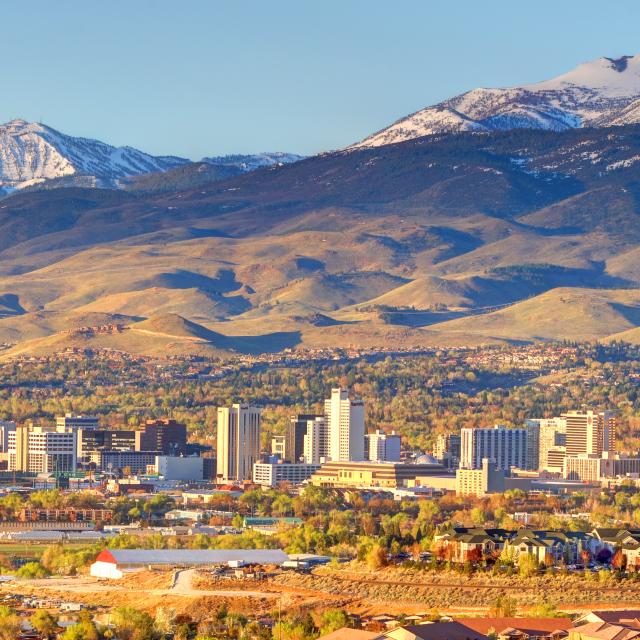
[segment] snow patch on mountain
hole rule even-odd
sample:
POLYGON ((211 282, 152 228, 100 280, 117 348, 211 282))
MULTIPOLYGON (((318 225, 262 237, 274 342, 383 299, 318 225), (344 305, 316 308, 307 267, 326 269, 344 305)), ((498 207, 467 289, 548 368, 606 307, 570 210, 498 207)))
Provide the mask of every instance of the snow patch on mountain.
POLYGON ((289 164, 301 160, 305 156, 283 152, 266 152, 268 153, 250 154, 244 155, 238 154, 210 157, 205 157, 201 161, 211 165, 233 167, 245 172, 253 171, 259 168, 289 164))
POLYGON ((122 178, 143 173, 163 171, 190 161, 176 157, 155 157, 130 147, 115 147, 97 140, 68 136, 40 123, 30 123, 23 120, 13 120, 0 126, 0 187, 20 188, 48 180, 70 176, 94 176, 104 182, 115 184, 122 178))
POLYGON ((478 132, 527 128, 557 131, 588 126, 600 127, 640 123, 640 55, 617 58, 603 58, 580 65, 574 70, 547 81, 511 88, 477 88, 405 117, 349 148, 381 146, 428 135, 468 131, 478 132))

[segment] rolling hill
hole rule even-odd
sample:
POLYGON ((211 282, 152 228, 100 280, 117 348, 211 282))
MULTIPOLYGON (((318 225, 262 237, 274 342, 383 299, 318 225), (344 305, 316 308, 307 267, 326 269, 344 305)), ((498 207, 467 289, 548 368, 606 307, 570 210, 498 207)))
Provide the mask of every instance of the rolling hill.
POLYGON ((66 346, 105 347, 157 354, 187 352, 215 355, 275 350, 299 346, 406 346, 565 339, 603 339, 640 325, 636 309, 640 301, 640 125, 626 125, 607 128, 577 128, 559 132, 523 129, 438 135, 377 147, 335 152, 229 177, 206 176, 195 186, 168 179, 167 188, 122 190, 79 188, 19 192, 0 200, 0 343, 9 343, 5 356, 61 350, 66 346), (121 324, 128 328, 113 333, 68 331, 79 327, 121 324))

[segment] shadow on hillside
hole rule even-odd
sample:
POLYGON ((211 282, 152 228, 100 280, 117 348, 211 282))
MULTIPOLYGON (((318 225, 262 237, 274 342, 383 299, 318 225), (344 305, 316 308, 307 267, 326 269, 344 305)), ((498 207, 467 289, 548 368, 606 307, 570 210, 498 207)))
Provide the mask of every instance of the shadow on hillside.
POLYGON ((300 331, 291 331, 289 332, 276 332, 255 336, 224 336, 219 334, 215 341, 215 345, 221 348, 233 350, 237 352, 252 355, 263 353, 273 353, 298 346, 302 340, 302 335, 300 331))

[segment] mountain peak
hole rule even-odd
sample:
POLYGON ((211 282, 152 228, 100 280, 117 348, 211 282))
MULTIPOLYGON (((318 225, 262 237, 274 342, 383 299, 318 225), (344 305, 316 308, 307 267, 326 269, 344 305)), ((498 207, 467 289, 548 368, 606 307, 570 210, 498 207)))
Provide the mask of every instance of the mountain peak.
POLYGON ((603 127, 640 122, 640 109, 631 106, 640 100, 640 55, 625 55, 618 58, 603 57, 579 65, 572 70, 552 79, 532 84, 500 89, 475 89, 419 111, 399 120, 352 147, 375 147, 430 135, 464 131, 489 131, 521 128, 559 130, 582 127, 603 127))
POLYGON ((602 57, 592 61, 581 64, 572 70, 553 79, 526 86, 524 88, 534 91, 545 90, 556 90, 572 86, 595 90, 603 95, 613 97, 630 97, 640 95, 640 55, 631 56, 626 55, 619 58, 602 57))

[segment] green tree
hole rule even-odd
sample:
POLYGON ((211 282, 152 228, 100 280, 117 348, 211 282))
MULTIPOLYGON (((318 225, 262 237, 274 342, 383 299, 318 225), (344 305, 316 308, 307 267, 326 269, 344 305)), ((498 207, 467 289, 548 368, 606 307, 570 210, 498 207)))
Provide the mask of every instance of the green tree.
POLYGON ((14 610, 6 606, 0 606, 0 640, 15 640, 19 635, 22 626, 20 619, 16 614, 14 610))
POLYGON ((351 619, 345 611, 341 609, 330 609, 322 614, 320 626, 320 634, 325 635, 342 628, 347 627, 352 627, 353 625, 351 619))
POLYGON ((48 639, 54 636, 58 628, 58 624, 57 619, 44 609, 39 609, 30 617, 30 622, 33 628, 43 636, 48 639))
POLYGON ((152 640, 154 635, 154 623, 151 616, 132 607, 118 607, 112 611, 112 622, 114 626, 118 640, 152 640))
POLYGON ((20 567, 16 573, 17 577, 25 579, 38 579, 47 577, 49 573, 45 567, 38 562, 33 561, 27 563, 20 567))

